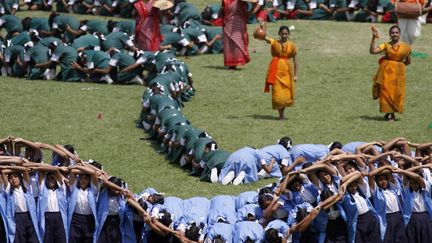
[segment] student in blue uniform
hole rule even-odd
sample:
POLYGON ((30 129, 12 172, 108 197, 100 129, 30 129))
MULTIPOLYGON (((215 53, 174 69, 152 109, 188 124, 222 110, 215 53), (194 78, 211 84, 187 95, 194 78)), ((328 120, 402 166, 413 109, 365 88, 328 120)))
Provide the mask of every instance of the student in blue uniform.
POLYGON ((364 243, 368 242, 373 243, 378 243, 382 242, 381 237, 379 221, 375 211, 369 199, 370 193, 368 186, 362 179, 362 174, 358 171, 350 174, 343 178, 344 183, 341 186, 341 190, 346 192, 342 202, 343 208, 347 215, 348 235, 348 242, 353 243, 364 243))
POLYGON ((210 202, 209 212, 207 218, 207 224, 210 226, 216 223, 217 223, 220 218, 223 218, 224 221, 230 224, 234 224, 237 220, 236 212, 235 207, 235 197, 233 196, 224 195, 220 195, 212 198, 210 202))
POLYGON ((262 163, 260 154, 258 150, 250 147, 244 147, 234 152, 229 156, 222 169, 219 176, 219 181, 224 185, 226 185, 233 181, 234 186, 243 183, 248 184, 246 183, 254 182, 258 180, 258 169, 264 169, 267 173, 271 173, 273 166, 277 166, 273 159, 268 166, 266 162, 262 163))
POLYGON ((97 205, 98 221, 98 226, 96 229, 95 238, 95 242, 105 243, 106 242, 125 242, 123 243, 131 242, 131 239, 135 239, 135 233, 133 229, 133 225, 125 217, 126 204, 122 195, 125 191, 125 183, 122 179, 113 176, 108 179, 104 178, 104 184, 106 187, 99 193, 97 205))
MULTIPOLYGON (((7 218, 6 217, 6 200, 4 192, 4 188, 3 185, 0 185, 0 243, 6 243, 8 239, 7 225, 6 222, 7 218)), ((0 181, 1 183, 1 179, 0 181)))
POLYGON ((374 163, 370 163, 369 166, 370 172, 368 181, 372 196, 372 200, 377 213, 378 218, 380 219, 381 229, 381 237, 384 243, 399 242, 405 242, 407 241, 404 229, 405 228, 402 211, 402 189, 391 173, 394 167, 390 166, 382 166, 376 169, 375 170, 374 163))
POLYGON ((80 166, 78 170, 74 169, 71 170, 71 176, 69 180, 70 184, 69 191, 70 189, 70 194, 68 208, 68 224, 70 227, 69 242, 83 242, 92 243, 94 240, 94 235, 95 231, 98 227, 97 214, 97 208, 96 201, 98 193, 98 177, 95 171, 82 166, 80 166), (79 178, 77 178, 77 174, 79 174, 79 178))
POLYGON ((403 188, 404 202, 403 206, 404 208, 404 218, 406 225, 405 230, 408 243, 424 243, 432 241, 432 211, 431 188, 431 183, 427 180, 426 180, 420 174, 426 174, 430 173, 430 169, 423 169, 422 172, 417 171, 421 166, 412 168, 407 171, 401 171, 404 175, 404 184, 403 188))
POLYGON ((264 238, 264 230, 262 226, 258 223, 254 221, 243 221, 235 224, 234 229, 234 233, 233 242, 243 243, 244 242, 261 242, 264 238))
POLYGON ((67 209, 66 186, 63 181, 63 177, 59 171, 55 167, 51 167, 47 171, 39 170, 39 176, 40 186, 38 204, 38 214, 40 230, 40 233, 44 240, 44 243, 67 243, 67 236, 69 232, 69 228, 67 222, 67 209))
POLYGON ((220 240, 220 242, 233 242, 233 237, 234 231, 233 233, 234 225, 227 222, 222 219, 221 218, 218 222, 211 226, 209 226, 209 228, 206 233, 205 242, 216 242, 216 240, 220 240))
POLYGON ((42 242, 42 238, 38 230, 38 221, 36 213, 36 206, 34 198, 31 193, 30 188, 30 178, 28 168, 17 166, 10 166, 1 170, 4 189, 4 193, 6 198, 6 214, 8 231, 8 238, 9 242, 32 243, 42 242))
POLYGON ((299 157, 301 156, 305 158, 307 162, 309 162, 313 163, 326 157, 329 153, 330 152, 328 147, 324 145, 320 144, 297 144, 299 145, 294 145, 290 150, 292 161, 294 161, 299 157))
POLYGON ((262 159, 266 160, 266 162, 268 162, 273 158, 275 159, 277 164, 279 165, 274 168, 272 172, 274 177, 281 177, 283 173, 285 176, 289 171, 288 170, 290 164, 292 164, 291 156, 289 152, 291 145, 292 144, 287 142, 290 140, 288 137, 284 137, 279 140, 278 144, 266 146, 266 147, 260 149, 260 152, 262 156, 262 159), (282 173, 280 174, 277 173, 277 169, 280 165, 280 170, 282 173))
POLYGON ((265 238, 266 242, 279 243, 287 242, 287 240, 289 233, 289 227, 288 225, 285 221, 278 219, 269 222, 265 229, 265 238))

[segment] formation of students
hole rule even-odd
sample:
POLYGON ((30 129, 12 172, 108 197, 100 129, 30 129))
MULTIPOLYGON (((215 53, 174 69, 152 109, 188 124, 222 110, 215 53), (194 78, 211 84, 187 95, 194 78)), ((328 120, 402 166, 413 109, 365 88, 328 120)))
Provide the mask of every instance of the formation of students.
MULTIPOLYGON (((283 137, 280 147, 296 158, 293 162, 288 157, 283 159, 284 166, 277 182, 256 191, 244 192, 236 196, 220 195, 209 199, 199 196, 187 199, 167 197, 151 187, 135 195, 127 189, 127 183, 120 178, 108 175, 98 161, 82 161, 71 145, 51 145, 13 137, 8 137, 0 140, 0 170, 2 178, 0 210, 1 214, 0 227, 1 242, 314 242, 430 242, 432 238, 432 202, 431 195, 432 143, 414 144, 400 137, 387 142, 381 141, 365 143, 355 142, 344 145, 334 141, 329 147, 311 144, 291 146, 290 138, 283 137), (46 160, 51 154, 51 161, 46 160)), ((279 159, 272 157, 273 162, 279 159)))

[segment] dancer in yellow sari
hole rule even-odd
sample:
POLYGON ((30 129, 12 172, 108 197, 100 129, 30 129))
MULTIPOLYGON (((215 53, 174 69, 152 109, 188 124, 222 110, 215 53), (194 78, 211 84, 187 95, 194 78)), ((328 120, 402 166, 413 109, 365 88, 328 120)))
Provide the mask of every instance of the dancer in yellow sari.
POLYGON ((278 33, 279 33, 280 39, 278 40, 266 37, 262 38, 271 45, 272 60, 268 68, 264 92, 270 92, 270 86, 272 86, 272 103, 273 109, 278 110, 280 120, 285 120, 284 112, 285 108, 294 104, 294 83, 297 78, 297 71, 298 65, 296 57, 297 52, 297 48, 293 42, 289 41, 289 36, 290 32, 288 26, 281 26, 278 33))
POLYGON ((379 98, 380 112, 385 113, 384 118, 389 121, 396 121, 395 112, 402 113, 404 108, 405 89, 406 75, 405 66, 410 64, 411 60, 410 58, 411 48, 408 44, 400 41, 400 31, 399 26, 395 25, 390 28, 389 33, 391 41, 380 45, 377 48, 375 41, 378 37, 378 33, 376 29, 372 27, 373 34, 370 46, 370 53, 373 54, 384 53, 384 56, 379 61, 380 66, 373 80, 373 86, 372 91, 374 100, 379 98))

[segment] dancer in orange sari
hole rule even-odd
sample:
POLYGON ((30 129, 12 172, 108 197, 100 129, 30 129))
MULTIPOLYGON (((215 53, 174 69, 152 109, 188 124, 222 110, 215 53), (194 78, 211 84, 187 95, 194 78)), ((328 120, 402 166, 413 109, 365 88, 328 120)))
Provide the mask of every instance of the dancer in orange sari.
POLYGON ((271 45, 272 60, 268 68, 264 92, 270 92, 270 86, 272 86, 272 105, 274 110, 278 110, 280 120, 285 120, 284 112, 285 108, 294 105, 294 83, 297 79, 297 74, 298 64, 296 56, 297 52, 297 48, 293 42, 289 41, 289 36, 290 32, 288 26, 281 26, 278 33, 279 33, 280 39, 278 40, 266 37, 263 38, 271 45))
POLYGON ((396 121, 395 112, 402 113, 404 108, 406 73, 405 66, 411 64, 410 52, 411 54, 411 47, 400 40, 400 29, 396 24, 390 28, 389 34, 392 41, 381 44, 377 48, 375 41, 378 37, 378 33, 374 26, 372 29, 373 34, 370 46, 370 53, 373 54, 384 53, 384 56, 379 61, 380 66, 373 80, 373 87, 372 91, 374 100, 379 98, 380 112, 385 113, 384 118, 389 121, 396 121))
POLYGON ((224 65, 229 67, 229 69, 236 69, 236 66, 240 65, 244 65, 250 61, 250 57, 247 49, 248 47, 248 40, 247 25, 248 14, 247 5, 246 1, 238 0, 222 0, 222 5, 221 12, 223 20, 223 25, 224 65))
POLYGON ((159 9, 153 6, 156 0, 138 0, 134 5, 137 14, 136 18, 135 39, 136 44, 138 48, 144 51, 158 51, 160 47, 160 43, 162 39, 159 27, 159 9))

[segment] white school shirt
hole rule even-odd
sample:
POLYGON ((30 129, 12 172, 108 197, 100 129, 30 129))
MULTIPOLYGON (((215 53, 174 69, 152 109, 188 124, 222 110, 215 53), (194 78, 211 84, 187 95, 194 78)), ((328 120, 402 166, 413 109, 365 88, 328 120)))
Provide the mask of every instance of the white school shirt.
MULTIPOLYGON (((92 213, 92 211, 90 205, 88 201, 88 195, 90 188, 91 187, 93 191, 97 191, 97 189, 91 182, 89 187, 85 190, 83 190, 80 188, 76 188, 77 191, 78 189, 78 193, 76 205, 74 210, 74 214, 75 213, 83 215, 91 215, 92 213)), ((74 184, 71 186, 77 186, 77 179, 74 184)))
MULTIPOLYGON (((60 185, 58 182, 58 188, 55 190, 48 189, 48 200, 46 212, 60 212, 59 206, 58 205, 57 190, 60 190, 65 196, 66 188, 65 184, 60 185)), ((41 187, 46 187, 46 185, 44 181, 41 185, 41 187)))
POLYGON ((422 193, 420 191, 418 192, 414 192, 413 190, 413 212, 426 212, 426 208, 422 193))
MULTIPOLYGON (((21 185, 17 188, 12 188, 15 200, 15 213, 19 213, 28 212, 28 208, 27 206, 25 197, 24 192, 21 185)), ((9 184, 6 189, 6 193, 10 193, 11 187, 10 189, 10 184, 9 184)), ((28 185, 25 187, 29 188, 28 185)), ((25 184, 27 184, 26 182, 25 184)))
POLYGON ((311 192, 308 190, 306 190, 304 186, 302 186, 300 191, 300 195, 303 200, 307 202, 312 203, 316 201, 317 199, 317 198, 313 196, 311 192))
POLYGON ((358 215, 362 215, 368 212, 369 210, 366 200, 359 194, 359 192, 354 193, 356 194, 352 194, 352 196, 354 199, 357 207, 358 213, 358 215))
MULTIPOLYGON (((333 205, 329 210, 330 210, 328 214, 328 219, 334 220, 335 219, 339 217, 340 215, 338 211, 339 210, 334 209, 333 205)), ((335 185, 335 183, 331 183, 330 185, 327 185, 327 188, 334 193, 338 193, 338 191, 335 185)))
POLYGON ((390 190, 386 189, 387 190, 382 190, 383 193, 385 198, 386 204, 386 213, 392 213, 399 212, 400 210, 399 208, 397 196, 390 190))
POLYGON ((109 199, 109 215, 118 215, 119 211, 119 203, 116 196, 110 196, 109 199))

